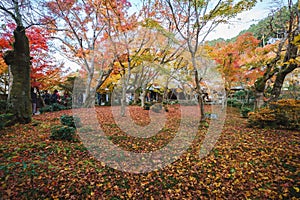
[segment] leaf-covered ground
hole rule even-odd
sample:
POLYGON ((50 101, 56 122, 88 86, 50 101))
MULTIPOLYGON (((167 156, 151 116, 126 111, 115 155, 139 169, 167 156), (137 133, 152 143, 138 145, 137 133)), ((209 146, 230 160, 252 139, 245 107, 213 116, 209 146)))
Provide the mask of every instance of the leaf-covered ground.
MULTIPOLYGON (((254 129, 246 127, 246 119, 241 118, 236 110, 228 108, 225 126, 217 143, 209 155, 201 160, 198 155, 206 129, 200 129, 191 147, 175 162, 160 170, 137 174, 123 172, 108 167, 102 162, 96 160, 80 142, 55 141, 50 139, 50 127, 59 123, 59 117, 63 114, 72 114, 71 110, 43 114, 34 117, 34 122, 27 125, 15 125, 0 132, 0 199, 138 199, 279 199, 295 199, 300 198, 299 187, 300 180, 299 171, 300 148, 299 132, 286 130, 254 129)), ((98 119, 108 138, 116 144, 128 150, 138 152, 147 152, 159 149, 173 139, 177 127, 176 106, 170 108, 166 127, 149 141, 125 136, 115 123, 109 107, 97 107, 98 119)), ((144 125, 149 123, 148 111, 132 106, 131 115, 137 124, 144 125)))

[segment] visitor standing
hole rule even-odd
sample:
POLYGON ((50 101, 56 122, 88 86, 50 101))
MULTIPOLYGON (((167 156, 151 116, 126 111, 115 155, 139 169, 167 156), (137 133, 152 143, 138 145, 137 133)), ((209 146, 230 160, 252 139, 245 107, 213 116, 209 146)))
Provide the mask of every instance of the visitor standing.
POLYGON ((51 96, 51 102, 52 104, 57 103, 59 103, 60 99, 60 97, 58 92, 59 91, 55 89, 51 96))
POLYGON ((50 105, 51 102, 50 101, 51 96, 48 92, 48 90, 45 90, 43 95, 42 96, 43 99, 46 105, 50 105))
POLYGON ((37 111, 37 94, 35 92, 33 87, 31 87, 31 94, 32 108, 32 114, 35 115, 37 111))

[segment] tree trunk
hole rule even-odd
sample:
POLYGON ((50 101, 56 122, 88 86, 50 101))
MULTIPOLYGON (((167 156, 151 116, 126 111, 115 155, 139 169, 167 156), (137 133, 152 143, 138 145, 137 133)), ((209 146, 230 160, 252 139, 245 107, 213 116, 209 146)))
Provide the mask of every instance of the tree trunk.
POLYGON ((92 89, 91 84, 92 86, 92 82, 94 75, 94 74, 95 73, 91 72, 92 70, 89 73, 88 71, 88 76, 86 81, 85 92, 85 97, 87 98, 83 98, 83 101, 84 107, 89 108, 94 106, 95 98, 95 91, 92 89), (94 91, 91 91, 92 90, 94 91))
POLYGON ((256 92, 255 95, 255 99, 254 110, 258 110, 259 109, 263 106, 264 102, 263 97, 264 99, 264 93, 262 92, 256 92))
POLYGON ((205 114, 204 103, 202 96, 203 94, 201 90, 200 83, 200 81, 197 68, 196 69, 196 64, 195 57, 193 54, 192 58, 192 62, 194 67, 194 76, 196 87, 196 92, 198 95, 198 101, 200 109, 200 121, 202 122, 206 120, 205 114))
POLYGON ((133 104, 136 105, 138 103, 140 95, 140 91, 139 88, 134 90, 134 95, 133 104))
POLYGON ((20 123, 24 124, 26 123, 30 123, 32 118, 32 110, 30 92, 30 63, 29 42, 26 36, 24 27, 20 26, 16 26, 18 27, 14 31, 14 36, 15 40, 14 45, 14 50, 7 52, 4 58, 6 63, 10 68, 12 76, 12 86, 9 93, 8 102, 9 106, 8 108, 8 112, 14 114, 15 117, 14 120, 15 123, 20 123))
POLYGON ((86 108, 90 108, 94 106, 95 104, 95 92, 91 91, 89 91, 87 96, 86 94, 83 98, 83 103, 84 101, 83 107, 86 108))
POLYGON ((122 88, 121 104, 121 116, 123 117, 125 116, 126 102, 126 97, 127 85, 125 81, 126 80, 124 80, 122 88))
POLYGON ((200 112, 201 116, 200 121, 203 122, 205 121, 206 117, 205 116, 204 103, 202 95, 202 92, 201 95, 198 95, 198 101, 200 108, 200 112))
POLYGON ((266 81, 270 79, 269 78, 273 76, 274 75, 269 75, 274 73, 271 73, 271 66, 269 65, 267 70, 262 77, 261 77, 256 80, 254 84, 255 88, 255 95, 254 110, 258 110, 259 109, 263 106, 264 102, 264 93, 266 85, 266 81))
POLYGON ((141 101, 141 107, 144 107, 145 105, 146 89, 145 87, 142 87, 142 92, 140 97, 141 101))
POLYGON ((280 71, 277 75, 272 89, 271 96, 270 100, 268 101, 277 101, 281 93, 281 91, 286 75, 290 73, 298 67, 296 64, 289 64, 284 70, 280 71))
POLYGON ((166 82, 163 93, 163 97, 162 102, 166 101, 167 103, 168 101, 168 87, 170 78, 169 80, 169 77, 166 81, 166 82))

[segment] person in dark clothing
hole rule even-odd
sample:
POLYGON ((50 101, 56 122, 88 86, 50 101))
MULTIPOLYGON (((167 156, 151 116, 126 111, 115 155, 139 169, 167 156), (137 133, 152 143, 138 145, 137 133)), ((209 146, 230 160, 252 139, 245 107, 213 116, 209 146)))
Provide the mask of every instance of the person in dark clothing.
POLYGON ((62 100, 64 102, 62 102, 65 107, 67 107, 69 102, 69 94, 66 90, 63 95, 62 100))
POLYGON ((48 92, 48 90, 45 90, 43 95, 42 96, 43 99, 46 105, 50 105, 51 102, 50 101, 51 96, 48 92))
POLYGON ((51 96, 51 101, 52 105, 54 103, 59 103, 60 99, 60 98, 59 94, 57 90, 54 90, 53 94, 51 96))

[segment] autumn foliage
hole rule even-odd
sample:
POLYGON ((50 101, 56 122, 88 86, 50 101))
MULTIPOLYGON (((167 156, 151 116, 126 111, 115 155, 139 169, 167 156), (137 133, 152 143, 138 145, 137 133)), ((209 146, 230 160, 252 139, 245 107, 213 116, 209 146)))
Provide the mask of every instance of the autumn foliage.
MULTIPOLYGON (((31 85, 40 89, 46 89, 50 88, 54 85, 57 85, 60 81, 62 69, 62 65, 56 63, 54 58, 49 55, 50 50, 48 45, 50 34, 47 30, 40 27, 33 26, 26 30, 26 33, 29 40, 31 60, 31 85)), ((4 53, 8 50, 12 49, 12 45, 14 40, 13 35, 13 31, 16 25, 12 23, 9 23, 5 25, 0 34, 0 48, 1 52, 0 57, 0 73, 7 72, 7 66, 3 58, 4 53)))
POLYGON ((224 41, 218 43, 213 46, 208 47, 210 57, 215 60, 219 67, 218 68, 220 72, 225 80, 225 86, 228 92, 232 86, 237 83, 243 82, 244 83, 254 82, 258 78, 254 75, 253 71, 249 70, 250 66, 246 66, 250 63, 249 60, 256 56, 256 50, 260 41, 255 38, 251 33, 245 33, 245 34, 238 36, 236 40, 232 42, 228 43, 224 41))
MULTIPOLYGON (((0 195, 5 199, 47 198, 52 199, 156 199, 191 199, 195 198, 204 199, 216 199, 220 198, 237 199, 295 199, 299 197, 298 165, 300 156, 297 147, 299 140, 299 132, 287 130, 261 129, 249 128, 245 119, 239 117, 239 113, 230 109, 227 115, 226 123, 221 136, 212 151, 204 159, 199 159, 199 150, 207 129, 203 128, 199 129, 195 140, 190 148, 173 163, 162 169, 140 174, 134 174, 118 171, 107 166, 93 157, 81 142, 73 142, 54 140, 50 139, 52 127, 60 124, 59 117, 66 114, 71 114, 72 110, 55 112, 34 116, 34 121, 30 124, 10 127, 0 132, 0 149, 1 153, 0 162, 0 195)), ((138 152, 146 152, 162 147, 174 137, 179 111, 178 107, 172 106, 169 111, 168 118, 168 124, 173 126, 168 127, 151 139, 126 137, 114 122, 110 107, 97 107, 96 110, 98 119, 107 137, 114 143, 128 150, 138 152)), ((148 111, 138 107, 130 107, 131 115, 136 124, 145 125, 149 123, 148 111)))
POLYGON ((252 127, 258 127, 262 128, 265 127, 278 128, 282 128, 300 130, 300 100, 290 99, 284 99, 276 102, 272 102, 265 108, 263 108, 254 113, 250 113, 249 116, 249 125, 252 127))
MULTIPOLYGON (((216 113, 210 113, 212 106, 205 104, 202 97, 205 93, 201 90, 209 85, 201 73, 203 66, 210 70, 211 59, 215 61, 224 80, 228 96, 231 88, 236 85, 253 86, 258 77, 266 79, 262 81, 260 93, 264 91, 268 81, 269 87, 283 67, 299 68, 298 48, 300 37, 295 35, 300 31, 290 32, 289 46, 283 43, 283 50, 276 54, 279 42, 259 48, 260 41, 249 32, 239 36, 236 40, 229 42, 222 41, 210 46, 206 45, 202 46, 208 33, 212 31, 214 26, 231 19, 243 10, 251 8, 257 1, 192 1, 168 0, 142 1, 142 11, 132 14, 130 9, 131 3, 126 0, 50 0, 44 2, 46 16, 40 21, 44 26, 27 26, 26 33, 29 40, 31 63, 31 86, 41 89, 49 89, 62 83, 67 91, 73 91, 73 84, 76 77, 82 76, 78 98, 87 102, 90 113, 81 112, 81 119, 71 116, 85 108, 66 110, 61 104, 54 104, 40 109, 40 114, 32 116, 31 110, 27 109, 31 120, 23 124, 6 127, 10 122, 10 114, 0 115, 0 199, 180 199, 300 199, 299 165, 300 161, 299 143, 300 111, 300 100, 282 100, 272 103, 257 112, 249 114, 249 119, 242 118, 236 108, 228 108, 225 124, 216 143, 205 157, 200 158, 206 138, 212 145, 215 136, 208 134, 210 122, 220 122, 216 113), (146 94, 152 88, 167 97, 168 91, 186 93, 200 104, 200 116, 192 118, 192 124, 180 110, 183 105, 191 113, 198 111, 194 103, 168 105, 165 124, 156 134, 145 138, 129 135, 117 125, 116 119, 125 121, 124 116, 115 116, 112 110, 115 106, 94 106, 95 92, 107 94, 107 98, 113 91, 122 93, 121 104, 125 110, 127 95, 132 93, 144 103, 146 94), (94 149, 87 149, 80 137, 91 135, 109 140, 110 144, 117 146, 127 152, 139 154, 155 152, 165 147, 176 138, 180 128, 188 137, 191 133, 190 128, 195 128, 195 137, 189 147, 173 161, 152 171, 131 173, 126 170, 145 161, 136 159, 132 166, 121 159, 116 168, 112 168, 105 162, 109 155, 106 151, 100 152, 100 161, 93 156, 94 149), (53 46, 61 51, 66 58, 80 68, 69 83, 62 76, 63 63, 58 63, 53 56, 53 46), (287 54, 289 47, 294 47, 295 58, 287 54), (121 91, 114 90, 118 82, 122 82, 121 91), (80 120, 92 126, 78 127, 80 120), (96 114, 95 120, 91 120, 89 114, 96 114), (165 81, 158 72, 168 76, 165 81), (105 135, 97 135, 100 128, 105 135)), ((17 26, 4 18, 5 23, 0 31, 0 74, 9 72, 3 58, 6 52, 13 49, 13 31, 17 26)), ((162 103, 157 103, 147 110, 137 106, 127 106, 126 119, 130 117, 135 124, 144 127, 151 123, 150 112, 163 112, 162 103)), ((164 159, 169 159, 169 154, 164 157, 152 157, 151 164, 142 167, 149 169, 164 159)), ((100 145, 107 151, 109 145, 100 143, 94 137, 90 143, 96 147, 100 145)), ((29 81, 28 87, 26 108, 31 108, 29 97, 29 81)), ((19 4, 22 11, 27 9, 26 4, 19 4)), ((7 5, 0 2, 0 10, 7 12, 2 5, 7 5)), ((145 129, 145 133, 150 135, 151 129, 145 129)), ((29 66, 27 61, 27 78, 29 75, 29 66)), ((179 142, 184 143, 187 138, 183 137, 179 142)), ((12 1, 17 8, 19 1, 12 1)), ((128 133, 135 131, 133 125, 128 133)), ((175 152, 175 148, 170 150, 171 154, 175 152)), ((245 105, 237 101, 240 107, 245 105)), ((182 145, 177 143, 175 147, 182 145)))

